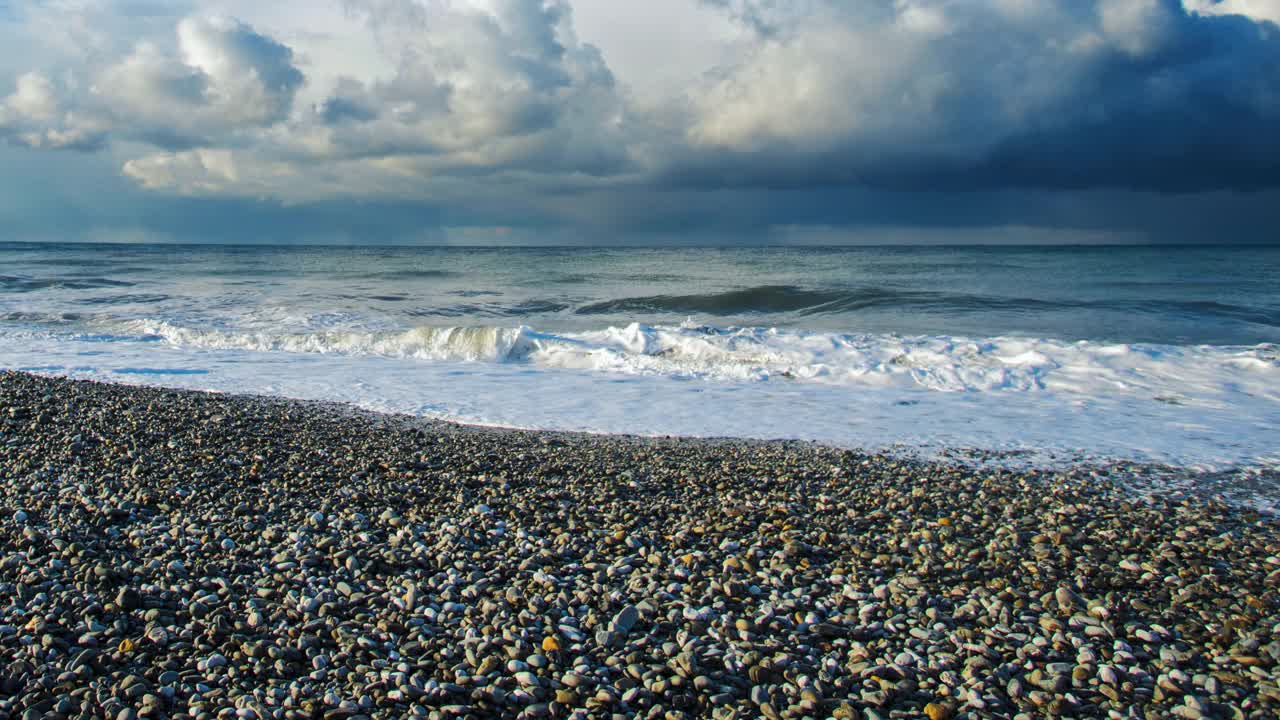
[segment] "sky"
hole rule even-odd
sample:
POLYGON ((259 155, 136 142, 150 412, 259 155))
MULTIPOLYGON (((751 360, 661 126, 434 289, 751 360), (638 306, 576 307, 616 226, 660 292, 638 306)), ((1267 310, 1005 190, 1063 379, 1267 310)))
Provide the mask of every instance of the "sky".
POLYGON ((584 244, 1280 242, 1280 0, 396 0, 0 0, 0 240, 322 243, 584 244))

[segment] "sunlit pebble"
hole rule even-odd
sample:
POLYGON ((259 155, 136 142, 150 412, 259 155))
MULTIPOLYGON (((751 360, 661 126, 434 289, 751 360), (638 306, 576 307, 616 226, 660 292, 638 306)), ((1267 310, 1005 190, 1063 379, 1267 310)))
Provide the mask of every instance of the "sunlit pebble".
POLYGON ((1187 496, 1134 495, 1117 482, 1137 469, 1127 465, 1054 473, 967 469, 822 448, 811 444, 628 439, 468 428, 282 402, 79 383, 0 372, 0 417, 44 417, 66 422, 0 424, 0 497, 17 508, 0 520, 0 672, 0 717, 43 707, 62 717, 426 717, 609 716, 640 717, 1130 717, 1275 717, 1280 711, 1278 684, 1280 547, 1274 519, 1187 496))

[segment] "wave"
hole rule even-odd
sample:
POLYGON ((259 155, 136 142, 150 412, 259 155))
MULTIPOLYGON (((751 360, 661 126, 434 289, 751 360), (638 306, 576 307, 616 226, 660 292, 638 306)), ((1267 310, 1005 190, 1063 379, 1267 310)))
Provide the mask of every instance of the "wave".
POLYGON ((1168 311, 1200 316, 1204 315, 1276 327, 1280 327, 1280 308, 1253 308, 1212 301, 1179 301, 1176 302, 1132 303, 1128 306, 1140 308, 1146 307, 1152 312, 1161 312, 1168 311))
POLYGON ((90 305, 121 305, 128 304, 141 305, 161 303, 171 299, 169 295, 140 293, 130 294, 120 294, 87 298, 75 300, 75 304, 90 305))
POLYGON ((396 332, 331 331, 289 334, 192 328, 161 321, 129 321, 112 329, 117 334, 189 348, 275 352, 337 354, 429 360, 529 364, 537 367, 719 380, 803 382, 909 388, 946 392, 1022 392, 1053 391, 1083 394, 1133 394, 1175 402, 1210 402, 1211 394, 1196 389, 1231 383, 1280 402, 1280 347, 1273 345, 1241 346, 1189 346, 1124 344, 1014 337, 978 338, 825 333, 754 327, 725 329, 706 325, 650 326, 636 323, 587 332, 553 333, 526 327, 422 327, 396 332))
POLYGON ((962 312, 1004 311, 1019 312, 1093 310, 1161 314, 1166 313, 1224 318, 1280 328, 1280 309, 1268 307, 1249 307, 1213 301, 1145 300, 1072 301, 929 291, 900 290, 880 287, 849 289, 813 289, 783 285, 769 285, 708 294, 660 295, 613 299, 580 306, 573 311, 579 315, 622 315, 644 313, 666 313, 704 315, 719 317, 794 313, 798 315, 838 314, 877 309, 897 309, 937 312, 962 312))
POLYGON ((433 269, 402 269, 398 270, 365 273, 359 277, 366 279, 409 280, 418 279, 438 279, 459 277, 463 274, 456 271, 433 269))
POLYGON ((70 289, 74 290, 122 287, 130 287, 136 284, 131 282, 100 277, 64 277, 42 278, 23 276, 0 275, 0 289, 18 292, 27 292, 46 289, 70 289))
POLYGON ((62 325, 86 320, 86 316, 80 313, 65 312, 59 313, 33 312, 27 311, 13 311, 0 313, 0 322, 22 323, 28 325, 62 325))
POLYGON ((572 308, 569 304, 552 300, 530 300, 513 304, 491 303, 473 303, 414 309, 407 311, 408 315, 419 317, 444 317, 449 318, 472 317, 510 317, 514 318, 534 315, 559 313, 572 308))
POLYGON ((119 330, 142 340, 161 341, 177 346, 206 349, 231 349, 248 351, 363 355, 440 360, 486 361, 503 362, 520 358, 526 328, 474 327, 422 327, 400 332, 327 331, 312 333, 277 334, 266 331, 234 331, 186 327, 165 321, 139 320, 118 323, 119 330))
POLYGON ((61 268, 72 268, 79 267, 101 269, 110 267, 113 272, 122 273, 144 273, 159 272, 164 269, 159 266, 127 265, 122 266, 119 264, 134 261, 129 258, 116 258, 94 255, 89 257, 71 257, 29 258, 22 261, 24 265, 41 266, 61 268))
MULTIPOLYGON (((615 299, 590 304, 576 308, 575 313, 583 315, 664 312, 703 314, 717 316, 757 313, 776 313, 812 311, 851 299, 851 294, 843 291, 811 290, 790 286, 771 285, 709 294, 661 295, 615 299)), ((856 293, 874 296, 887 292, 873 290, 856 293)))

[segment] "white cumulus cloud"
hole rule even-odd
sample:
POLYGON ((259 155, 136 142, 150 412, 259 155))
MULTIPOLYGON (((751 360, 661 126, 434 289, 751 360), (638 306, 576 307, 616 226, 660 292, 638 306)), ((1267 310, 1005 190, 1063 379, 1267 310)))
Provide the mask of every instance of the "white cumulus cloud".
POLYGON ((83 118, 73 111, 62 111, 54 84, 49 78, 39 72, 29 72, 17 77, 15 91, 0 102, 0 138, 17 145, 38 149, 75 150, 97 150, 104 139, 100 129, 90 120, 83 118))
POLYGON ((294 98, 305 78, 295 66, 290 49, 238 20, 220 17, 183 19, 176 27, 176 48, 171 52, 152 42, 139 42, 128 56, 98 72, 91 89, 93 98, 121 129, 161 143, 198 144, 249 128, 269 126, 288 119, 294 98))
POLYGON ((1256 20, 1280 24, 1280 0, 1184 0, 1184 5, 1188 10, 1205 15, 1237 15, 1246 17, 1256 20))

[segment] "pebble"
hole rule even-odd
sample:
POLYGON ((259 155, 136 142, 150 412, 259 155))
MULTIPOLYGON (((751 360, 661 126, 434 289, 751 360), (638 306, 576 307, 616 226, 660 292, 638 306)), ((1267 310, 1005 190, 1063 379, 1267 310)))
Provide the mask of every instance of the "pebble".
POLYGON ((1138 493, 1127 481, 1141 470, 1119 464, 1059 471, 1019 470, 924 462, 800 443, 603 437, 462 427, 310 404, 79 382, 0 372, 0 417, 49 417, 49 422, 0 426, 0 579, 0 717, 82 716, 121 717, 245 718, 558 717, 609 718, 912 718, 1157 717, 1272 718, 1280 716, 1280 620, 1275 591, 1280 571, 1280 536, 1275 517, 1185 494, 1138 493))
POLYGON ((139 593, 132 588, 122 588, 117 594, 115 598, 115 604, 126 611, 130 611, 138 608, 141 604, 141 597, 139 593))
POLYGON ((638 609, 633 605, 627 605, 615 615, 610 624, 610 631, 623 635, 627 635, 635 625, 639 617, 638 609))

